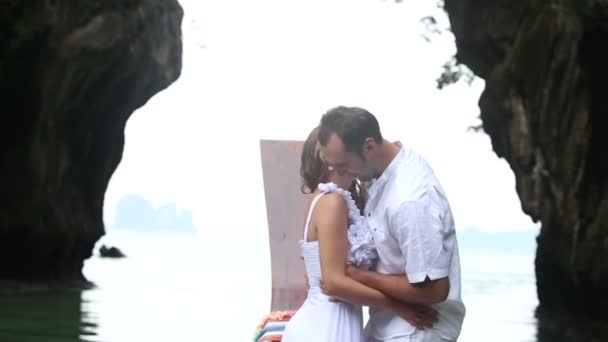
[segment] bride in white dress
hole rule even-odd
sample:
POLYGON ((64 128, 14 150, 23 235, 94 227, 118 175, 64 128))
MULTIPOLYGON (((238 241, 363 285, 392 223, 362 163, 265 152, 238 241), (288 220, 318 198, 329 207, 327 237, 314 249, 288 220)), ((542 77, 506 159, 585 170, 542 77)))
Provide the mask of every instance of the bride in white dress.
POLYGON ((301 174, 305 188, 312 190, 313 197, 304 229, 303 239, 300 243, 309 287, 307 298, 302 306, 287 324, 282 337, 282 342, 363 342, 363 330, 362 305, 382 307, 389 308, 413 324, 415 315, 426 317, 423 323, 415 325, 421 328, 431 326, 436 319, 435 314, 425 307, 398 302, 388 297, 381 292, 361 284, 346 276, 345 267, 346 263, 367 269, 371 267, 377 257, 372 235, 365 219, 360 213, 364 201, 360 190, 352 175, 334 170, 323 163, 319 155, 317 144, 318 128, 314 128, 305 143, 302 154, 301 174))

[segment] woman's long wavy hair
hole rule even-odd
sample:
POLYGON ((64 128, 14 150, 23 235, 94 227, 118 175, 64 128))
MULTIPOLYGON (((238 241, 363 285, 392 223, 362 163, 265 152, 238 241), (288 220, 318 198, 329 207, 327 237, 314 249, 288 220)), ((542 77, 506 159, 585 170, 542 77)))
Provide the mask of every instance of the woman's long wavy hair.
MULTIPOLYGON (((304 143, 301 158, 301 162, 300 173, 302 181, 301 191, 305 194, 310 194, 317 188, 319 184, 325 182, 329 172, 328 169, 328 165, 321 159, 318 140, 319 127, 314 128, 304 143)), ((352 196, 360 211, 362 212, 365 204, 366 194, 363 185, 357 180, 355 180, 348 190, 351 192, 352 196)))

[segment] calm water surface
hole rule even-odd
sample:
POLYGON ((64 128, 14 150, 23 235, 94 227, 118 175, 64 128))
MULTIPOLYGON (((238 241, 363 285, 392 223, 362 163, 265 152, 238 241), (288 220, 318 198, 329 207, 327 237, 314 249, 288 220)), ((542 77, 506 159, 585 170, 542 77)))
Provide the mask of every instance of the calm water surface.
MULTIPOLYGON (((79 293, 63 293, 0 297, 0 341, 35 342, 95 341, 100 342, 163 341, 210 341, 216 338, 231 341, 251 341, 253 330, 261 316, 268 311, 270 300, 270 269, 268 244, 263 238, 258 241, 235 240, 229 234, 212 236, 202 234, 118 232, 111 231, 101 243, 116 245, 126 253, 129 258, 116 260, 93 257, 85 265, 85 275, 97 284, 97 288, 79 293)), ((534 341, 536 332, 533 311, 536 305, 532 255, 502 255, 465 251, 460 252, 463 271, 463 297, 468 310, 460 341, 470 342, 503 341, 534 341)))

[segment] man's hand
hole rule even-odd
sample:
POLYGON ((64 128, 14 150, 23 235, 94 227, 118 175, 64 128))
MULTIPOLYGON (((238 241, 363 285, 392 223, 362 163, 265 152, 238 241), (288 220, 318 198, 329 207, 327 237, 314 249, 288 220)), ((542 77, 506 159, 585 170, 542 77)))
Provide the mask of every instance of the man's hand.
POLYGON ((438 320, 438 312, 433 308, 429 306, 417 304, 403 303, 396 303, 393 309, 394 312, 412 325, 419 329, 431 328, 438 320))
MULTIPOLYGON (((325 289, 323 281, 321 279, 320 284, 320 285, 322 292, 323 293, 328 296, 327 292, 326 294, 326 289, 325 289)), ((337 302, 342 302, 341 300, 333 297, 329 296, 329 300, 332 302, 339 303, 337 302)))
POLYGON ((363 271, 360 269, 354 266, 350 265, 346 265, 345 274, 349 277, 359 282, 361 282, 360 279, 360 277, 363 271))

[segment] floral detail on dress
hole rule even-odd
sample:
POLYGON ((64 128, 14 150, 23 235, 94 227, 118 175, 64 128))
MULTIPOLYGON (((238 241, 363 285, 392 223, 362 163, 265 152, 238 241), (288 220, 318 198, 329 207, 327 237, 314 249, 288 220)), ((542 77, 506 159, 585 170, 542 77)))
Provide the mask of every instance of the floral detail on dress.
POLYGON ((335 192, 339 194, 345 199, 348 210, 348 223, 349 221, 348 233, 349 249, 347 259, 347 263, 363 269, 370 269, 378 257, 374 242, 373 235, 366 219, 361 214, 350 192, 339 187, 334 183, 322 183, 317 187, 325 193, 335 192))

